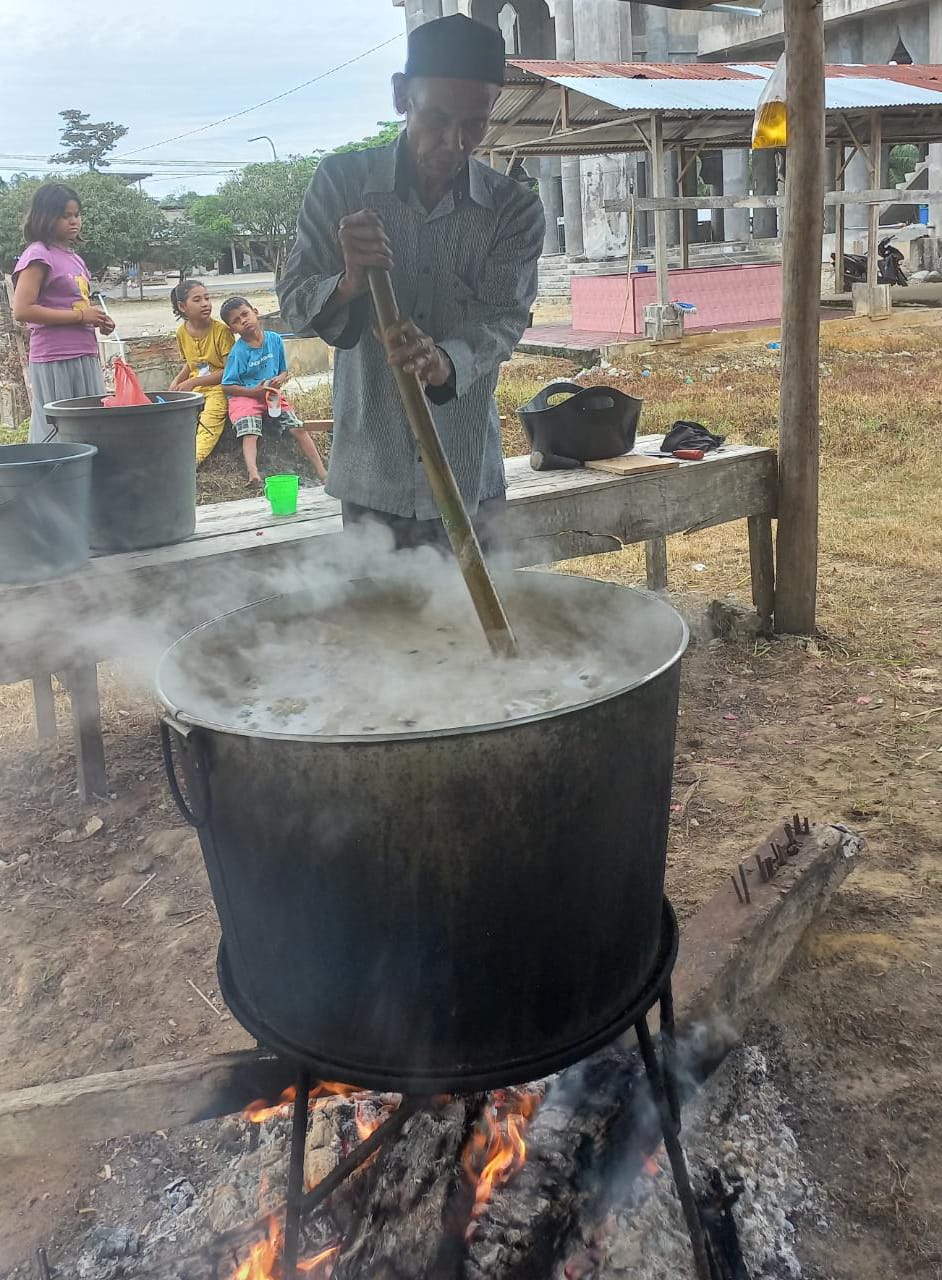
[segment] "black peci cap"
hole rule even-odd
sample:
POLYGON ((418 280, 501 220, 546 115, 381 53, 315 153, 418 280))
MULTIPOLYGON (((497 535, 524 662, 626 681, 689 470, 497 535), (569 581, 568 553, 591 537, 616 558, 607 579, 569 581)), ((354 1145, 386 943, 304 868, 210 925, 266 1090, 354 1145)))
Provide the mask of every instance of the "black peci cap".
POLYGON ((455 14, 425 23, 415 28, 409 35, 405 73, 407 77, 434 77, 471 80, 503 85, 505 78, 505 47, 503 37, 498 30, 459 14, 455 14))

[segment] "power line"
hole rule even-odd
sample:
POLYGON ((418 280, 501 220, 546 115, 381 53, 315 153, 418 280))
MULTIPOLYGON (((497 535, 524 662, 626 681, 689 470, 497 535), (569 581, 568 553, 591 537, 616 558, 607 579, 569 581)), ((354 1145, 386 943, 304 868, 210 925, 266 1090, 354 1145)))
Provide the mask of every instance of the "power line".
MULTIPOLYGON (((147 162, 154 167, 172 167, 176 168, 197 166, 206 167, 240 168, 256 162, 254 160, 221 158, 191 159, 155 159, 147 162)), ((49 157, 39 154, 0 153, 0 160, 35 162, 50 164, 49 157)), ((101 171, 107 176, 107 167, 101 171)))
POLYGON ((112 158, 122 160, 134 157, 144 151, 152 150, 171 143, 229 122, 282 99, 326 78, 383 48, 403 38, 402 33, 390 38, 298 85, 242 110, 205 125, 184 132, 156 143, 127 152, 112 158))

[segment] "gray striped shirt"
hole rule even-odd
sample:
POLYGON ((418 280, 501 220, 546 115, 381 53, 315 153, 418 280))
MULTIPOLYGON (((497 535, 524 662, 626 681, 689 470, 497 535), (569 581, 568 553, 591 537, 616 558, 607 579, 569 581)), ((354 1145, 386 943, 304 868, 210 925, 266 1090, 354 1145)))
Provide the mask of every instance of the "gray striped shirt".
POLYGON ((502 495, 505 487, 500 431, 494 395, 500 364, 509 358, 525 327, 537 286, 537 261, 543 245, 544 219, 539 199, 522 185, 471 159, 466 178, 429 214, 403 178, 408 166, 397 162, 400 142, 387 147, 331 156, 320 162, 304 199, 296 238, 278 292, 283 316, 296 333, 316 333, 338 348, 334 371, 334 428, 326 490, 335 497, 391 514, 429 519, 438 515, 382 346, 372 332, 373 317, 366 297, 322 320, 320 315, 336 289, 343 267, 336 227, 342 217, 368 207, 376 211, 384 223, 395 261, 393 283, 403 316, 412 318, 449 356, 456 372, 453 386, 428 389, 433 414, 463 498, 472 514, 482 500, 502 495))

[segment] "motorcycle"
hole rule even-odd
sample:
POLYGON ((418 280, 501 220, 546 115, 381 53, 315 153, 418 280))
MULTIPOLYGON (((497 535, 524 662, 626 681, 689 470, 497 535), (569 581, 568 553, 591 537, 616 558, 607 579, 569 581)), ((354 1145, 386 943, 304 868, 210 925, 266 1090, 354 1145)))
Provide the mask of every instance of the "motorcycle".
MULTIPOLYGON (((908 279, 901 265, 904 255, 891 242, 891 237, 886 237, 878 243, 878 283, 896 285, 904 287, 908 285, 908 279)), ((868 272, 868 255, 844 254, 844 273, 843 290, 849 292, 854 283, 866 283, 868 272)), ((831 262, 836 264, 836 254, 831 253, 831 262)))

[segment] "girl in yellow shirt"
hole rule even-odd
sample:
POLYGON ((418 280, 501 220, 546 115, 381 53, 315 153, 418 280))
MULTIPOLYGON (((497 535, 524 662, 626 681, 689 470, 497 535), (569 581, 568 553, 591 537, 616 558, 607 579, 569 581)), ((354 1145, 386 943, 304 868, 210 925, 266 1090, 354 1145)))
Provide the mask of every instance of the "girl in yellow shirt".
POLYGON ((221 387, 222 372, 235 339, 227 325, 212 316, 212 305, 208 291, 202 282, 187 278, 172 289, 170 299, 174 314, 183 321, 177 331, 178 349, 184 365, 169 387, 170 391, 195 391, 204 396, 204 405, 199 418, 196 439, 197 464, 203 462, 212 452, 222 435, 227 421, 227 399, 221 387))

